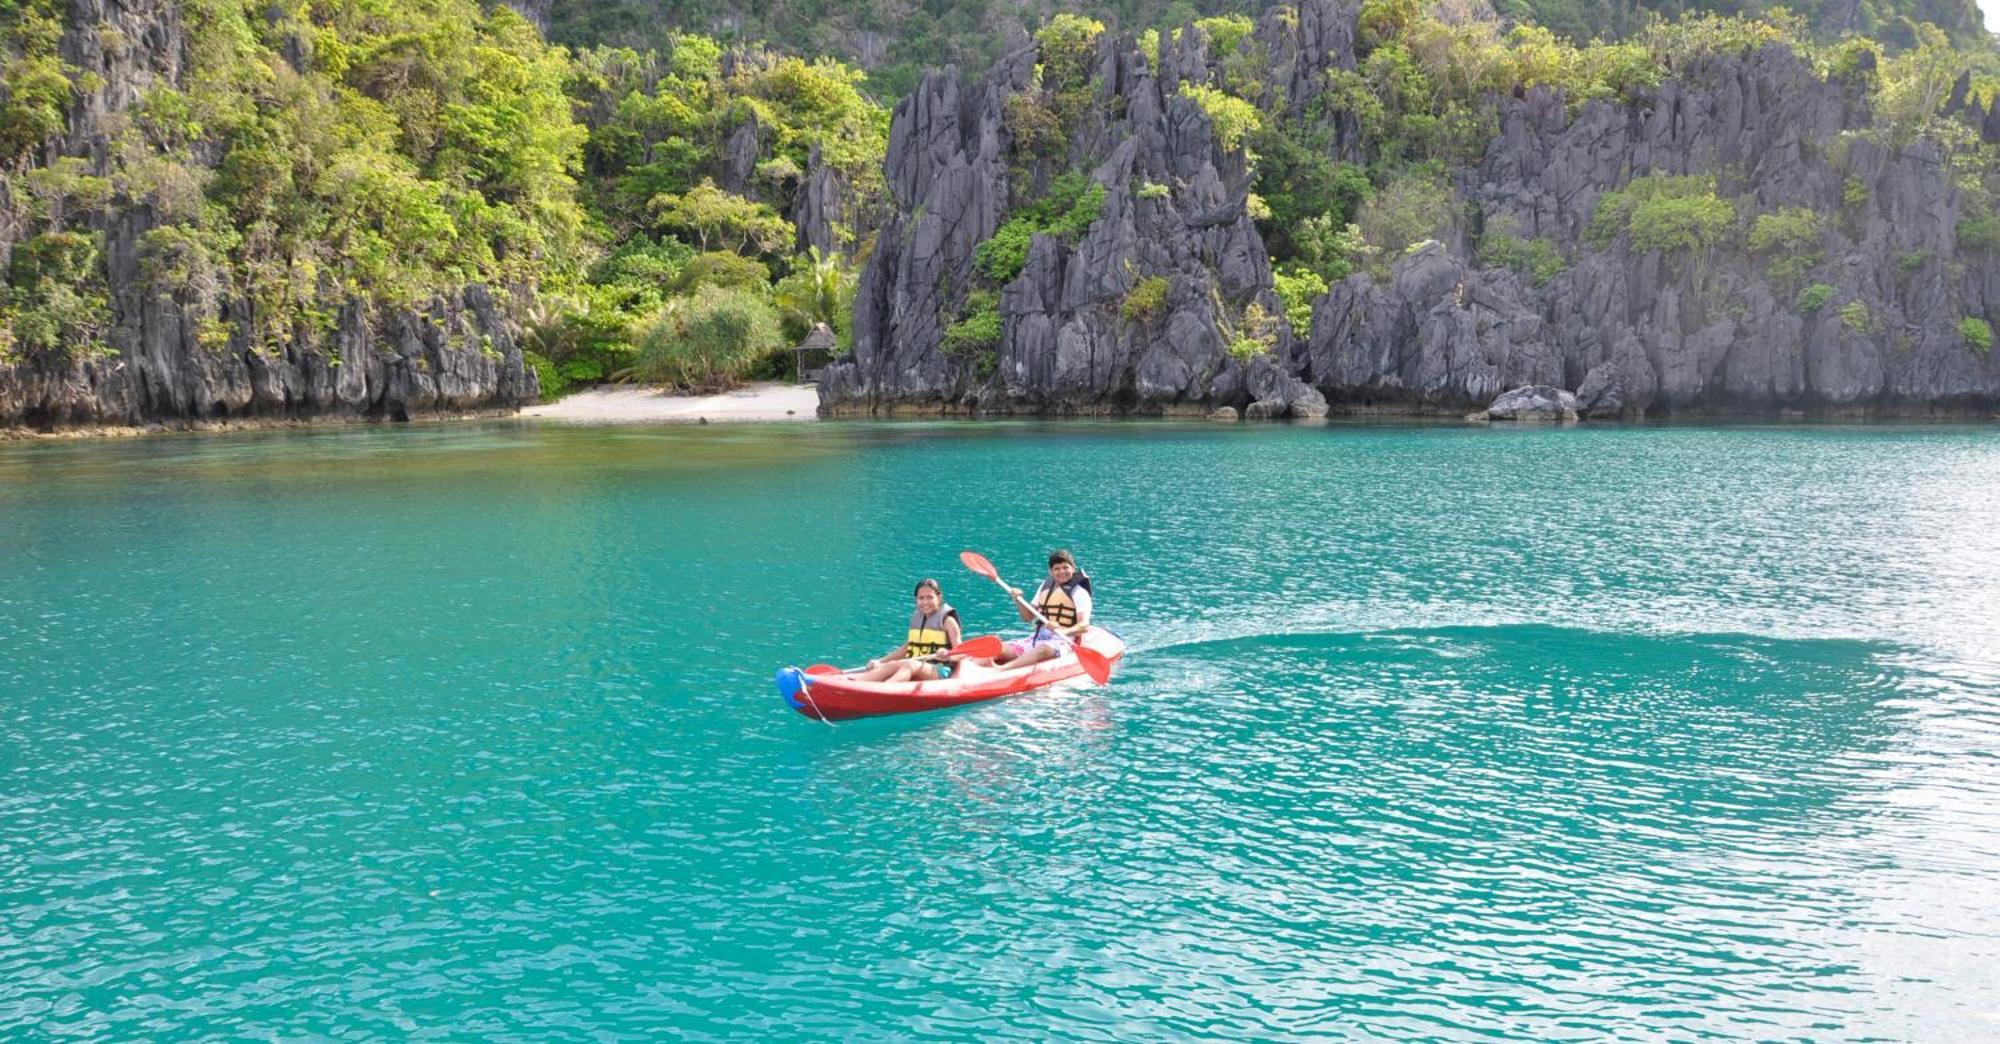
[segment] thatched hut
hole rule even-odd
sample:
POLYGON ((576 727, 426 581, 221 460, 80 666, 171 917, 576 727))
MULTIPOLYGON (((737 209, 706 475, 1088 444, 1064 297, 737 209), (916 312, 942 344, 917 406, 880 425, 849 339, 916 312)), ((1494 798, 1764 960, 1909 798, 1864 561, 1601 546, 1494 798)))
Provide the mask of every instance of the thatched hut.
POLYGON ((796 377, 800 383, 816 382, 823 371, 830 363, 838 344, 835 334, 825 323, 817 323, 807 337, 794 348, 796 377))

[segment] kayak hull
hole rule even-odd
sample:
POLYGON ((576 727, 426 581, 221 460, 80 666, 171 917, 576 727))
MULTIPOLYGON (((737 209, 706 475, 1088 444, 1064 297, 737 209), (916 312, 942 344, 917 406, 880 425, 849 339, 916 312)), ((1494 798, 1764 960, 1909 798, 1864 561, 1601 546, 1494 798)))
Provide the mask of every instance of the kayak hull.
MULTIPOLYGON (((1024 669, 996 668, 987 660, 962 661, 953 677, 931 681, 890 683, 861 681, 847 673, 811 675, 791 666, 777 672, 777 687, 786 704, 807 717, 835 721, 874 716, 928 711, 993 700, 1037 690, 1085 675, 1073 651, 1059 656, 1024 669)), ((1116 666, 1125 651, 1124 642, 1111 632, 1093 626, 1078 640, 1116 666)))

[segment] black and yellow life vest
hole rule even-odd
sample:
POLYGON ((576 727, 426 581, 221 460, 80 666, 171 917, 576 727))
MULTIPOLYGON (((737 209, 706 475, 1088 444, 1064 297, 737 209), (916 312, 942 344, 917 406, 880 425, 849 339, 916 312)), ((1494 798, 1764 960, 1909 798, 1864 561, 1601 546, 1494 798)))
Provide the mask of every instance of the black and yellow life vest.
POLYGON ((1079 618, 1073 593, 1080 587, 1087 592, 1091 591, 1090 579, 1079 571, 1066 584, 1058 585, 1049 580, 1044 580, 1036 595, 1035 608, 1056 628, 1068 628, 1076 625, 1079 618))
POLYGON ((906 641, 909 657, 921 657, 944 651, 951 646, 945 627, 946 619, 958 619, 957 611, 948 605, 941 605, 938 611, 928 616, 919 610, 912 613, 906 641))

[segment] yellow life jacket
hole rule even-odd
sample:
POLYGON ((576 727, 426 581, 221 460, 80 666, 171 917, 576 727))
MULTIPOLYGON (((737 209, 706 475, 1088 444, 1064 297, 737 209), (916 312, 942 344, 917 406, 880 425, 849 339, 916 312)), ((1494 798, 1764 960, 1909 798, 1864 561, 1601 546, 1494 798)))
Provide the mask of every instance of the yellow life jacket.
POLYGON ((1036 609, 1052 624, 1058 628, 1073 627, 1078 621, 1077 607, 1071 593, 1079 586, 1089 589, 1086 579, 1079 572, 1068 584, 1058 585, 1046 580, 1037 594, 1036 609))
POLYGON ((945 620, 957 618, 956 610, 948 605, 941 605, 937 612, 928 616, 920 611, 913 611, 910 621, 906 641, 909 657, 921 657, 944 651, 951 646, 945 627, 945 620))

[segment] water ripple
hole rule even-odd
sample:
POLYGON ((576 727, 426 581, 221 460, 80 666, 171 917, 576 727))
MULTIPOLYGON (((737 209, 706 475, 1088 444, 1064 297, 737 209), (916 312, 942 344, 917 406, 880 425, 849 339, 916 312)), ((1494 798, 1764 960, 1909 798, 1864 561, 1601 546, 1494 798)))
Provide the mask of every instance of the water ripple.
POLYGON ((0 448, 0 819, 0 1038, 476 1037, 496 1040, 793 1037, 1481 1039, 1992 1039, 2000 1026, 2000 541, 2000 438, 1985 429, 1543 430, 914 425, 631 432, 502 426, 0 448), (975 630, 999 628, 1004 607, 954 565, 963 545, 1027 571, 1051 539, 1076 546, 1135 651, 1112 688, 1059 690, 945 714, 823 728, 789 713, 767 691, 774 663, 874 654, 904 610, 909 575, 939 575, 975 630), (980 489, 903 502, 918 474, 983 475, 980 489))

